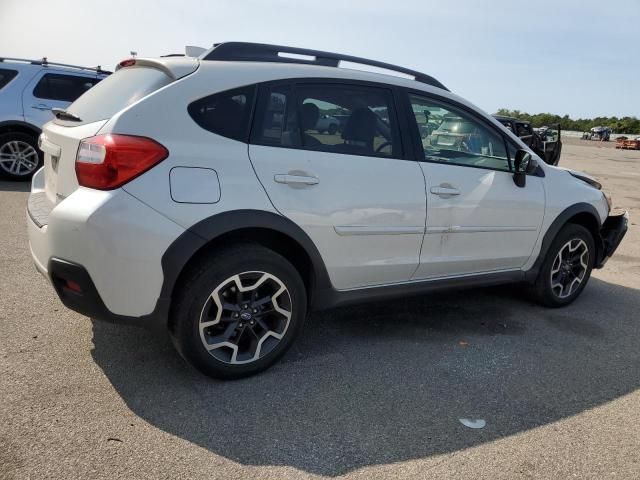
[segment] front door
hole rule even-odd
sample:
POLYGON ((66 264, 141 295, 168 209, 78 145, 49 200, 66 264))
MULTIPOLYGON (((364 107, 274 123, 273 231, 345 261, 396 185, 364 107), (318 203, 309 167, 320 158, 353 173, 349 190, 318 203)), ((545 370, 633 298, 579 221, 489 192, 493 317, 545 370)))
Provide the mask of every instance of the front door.
POLYGON ((445 102, 425 96, 410 94, 410 104, 420 132, 424 160, 421 164, 427 183, 427 224, 420 262, 415 278, 431 278, 520 269, 531 255, 541 227, 546 199, 540 177, 528 176, 526 186, 522 189, 513 182, 509 150, 515 153, 515 147, 509 145, 499 129, 483 119, 445 102))
POLYGON ((276 209, 301 227, 315 243, 324 261, 334 288, 344 289, 409 280, 417 268, 425 224, 425 182, 418 162, 404 159, 392 94, 390 90, 352 84, 322 83, 293 85, 281 84, 261 87, 249 148, 250 159, 260 180, 276 209), (329 129, 322 122, 323 116, 343 119, 335 129, 329 129))

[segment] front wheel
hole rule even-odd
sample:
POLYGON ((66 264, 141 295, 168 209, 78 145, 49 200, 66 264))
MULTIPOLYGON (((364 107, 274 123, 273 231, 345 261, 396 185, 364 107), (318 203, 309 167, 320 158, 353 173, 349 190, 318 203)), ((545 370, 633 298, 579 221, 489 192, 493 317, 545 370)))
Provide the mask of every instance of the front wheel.
POLYGON ((248 244, 218 252, 199 264, 200 268, 189 273, 178 295, 172 318, 172 337, 175 345, 183 357, 202 372, 212 377, 228 379, 246 377, 268 368, 284 354, 300 331, 306 315, 306 291, 302 280, 296 269, 282 256, 261 246, 248 244))
POLYGON ((593 237, 587 229, 579 225, 567 224, 557 235, 548 251, 533 288, 534 298, 547 307, 560 307, 572 303, 580 294, 587 284, 594 264, 596 252, 593 237))

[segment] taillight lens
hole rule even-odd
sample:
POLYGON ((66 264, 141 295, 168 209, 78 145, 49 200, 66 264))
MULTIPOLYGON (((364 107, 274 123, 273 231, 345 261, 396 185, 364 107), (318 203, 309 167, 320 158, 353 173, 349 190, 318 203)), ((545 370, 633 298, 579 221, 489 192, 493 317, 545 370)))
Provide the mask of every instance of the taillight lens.
POLYGON ((136 64, 136 60, 133 58, 129 59, 126 59, 120 62, 119 65, 121 67, 126 67, 133 66, 136 64))
POLYGON ((113 134, 107 134, 88 138, 81 141, 76 158, 75 168, 78 181, 81 186, 103 190, 109 190, 117 188, 137 177, 167 157, 169 152, 164 146, 149 138, 136 136, 113 134))

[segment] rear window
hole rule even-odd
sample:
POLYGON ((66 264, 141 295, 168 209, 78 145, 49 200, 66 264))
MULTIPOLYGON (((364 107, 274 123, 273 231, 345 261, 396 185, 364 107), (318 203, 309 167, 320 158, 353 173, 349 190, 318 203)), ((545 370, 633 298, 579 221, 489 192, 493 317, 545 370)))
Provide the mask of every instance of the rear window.
POLYGON ((214 94, 203 98, 191 103, 188 108, 189 115, 200 127, 213 133, 240 141, 246 142, 248 137, 251 114, 255 92, 255 86, 249 86, 214 94))
POLYGON ((33 95, 37 98, 61 101, 68 102, 72 102, 95 85, 100 79, 82 76, 47 73, 38 82, 33 91, 33 95))
POLYGON ((118 112, 149 94, 170 83, 171 79, 164 73, 158 69, 141 67, 124 68, 109 76, 83 95, 66 110, 76 115, 85 123, 108 119, 118 112))
POLYGON ((462 134, 473 133, 475 127, 461 118, 445 118, 442 123, 438 129, 440 131, 462 134))
POLYGON ((16 76, 18 72, 16 70, 4 69, 0 69, 0 89, 1 89, 5 86, 16 76))

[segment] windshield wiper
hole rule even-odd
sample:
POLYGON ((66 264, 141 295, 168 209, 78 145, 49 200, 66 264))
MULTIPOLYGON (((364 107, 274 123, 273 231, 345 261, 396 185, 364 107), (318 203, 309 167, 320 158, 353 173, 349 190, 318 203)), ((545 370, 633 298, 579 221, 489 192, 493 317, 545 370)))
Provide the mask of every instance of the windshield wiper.
POLYGON ((82 121, 80 117, 61 108, 53 108, 52 111, 56 118, 61 120, 65 120, 78 122, 82 121))

